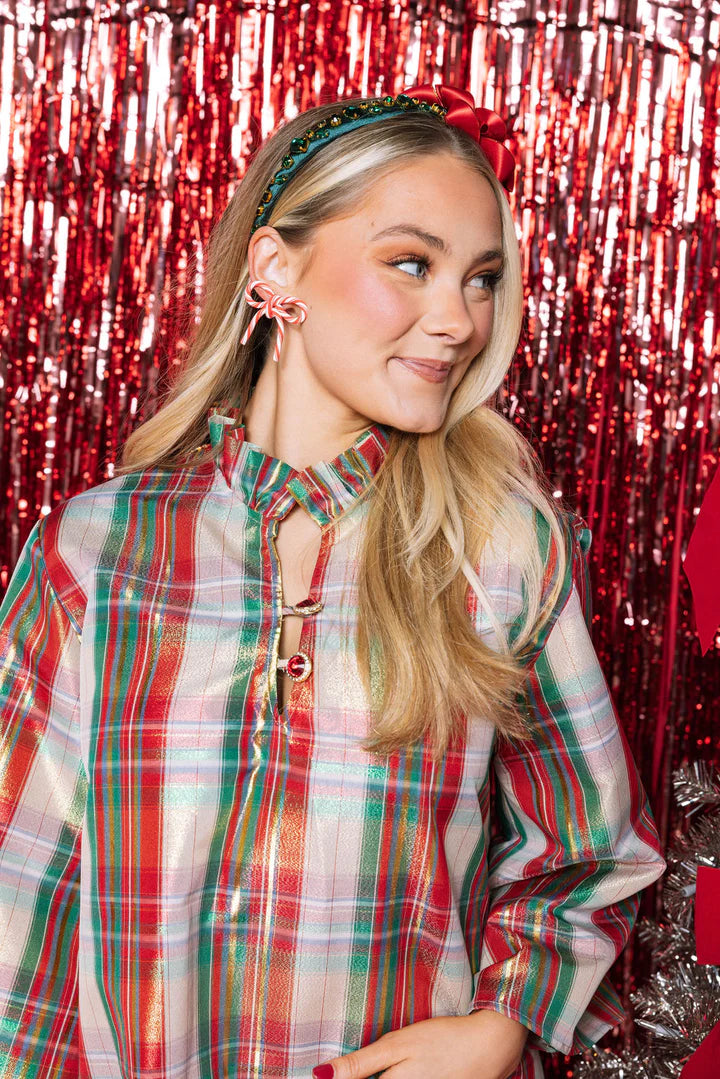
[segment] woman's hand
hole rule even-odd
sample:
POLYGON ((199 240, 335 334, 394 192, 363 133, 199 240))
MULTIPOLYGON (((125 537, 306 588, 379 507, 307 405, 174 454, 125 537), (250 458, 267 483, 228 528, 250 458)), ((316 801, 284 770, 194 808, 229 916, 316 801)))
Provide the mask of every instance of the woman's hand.
POLYGON ((521 1060, 529 1030, 517 1021, 491 1010, 478 1010, 466 1016, 439 1017, 421 1021, 387 1033, 375 1042, 360 1049, 317 1066, 312 1073, 315 1079, 365 1079, 381 1072, 384 1079, 507 1079, 517 1067, 521 1060))

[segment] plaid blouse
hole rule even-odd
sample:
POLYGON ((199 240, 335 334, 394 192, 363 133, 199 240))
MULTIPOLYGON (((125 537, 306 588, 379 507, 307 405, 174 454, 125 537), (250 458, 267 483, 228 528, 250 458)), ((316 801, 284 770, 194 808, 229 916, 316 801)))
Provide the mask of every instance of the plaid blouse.
MULTIPOLYGON (((308 1079, 313 1066, 415 1021, 491 1008, 520 1021, 532 1030, 518 1076, 541 1076, 541 1050, 575 1051, 589 1046, 623 1015, 605 973, 625 944, 637 914, 639 893, 665 868, 652 816, 589 636, 588 530, 580 518, 567 516, 568 570, 554 614, 524 653, 533 739, 499 743, 488 717, 467 716, 467 736, 435 764, 424 741, 384 758, 363 750, 369 715, 353 652, 357 599, 353 574, 367 503, 340 520, 383 462, 391 428, 374 423, 336 458, 299 471, 247 441, 238 410, 213 408, 207 416, 216 459, 173 469, 143 469, 114 478, 65 501, 34 525, 11 579, 0 613, 0 1074, 3 1079, 221 1079, 308 1079), (300 647, 311 659, 310 677, 294 682, 287 706, 279 711, 276 684, 283 598, 275 538, 280 521, 297 502, 319 523, 337 522, 323 537, 309 596, 322 607, 304 618, 300 647)), ((492 542, 477 569, 510 639, 523 610, 523 586, 509 549, 492 542)), ((471 591, 467 606, 479 634, 498 645, 493 629, 471 591)), ((536 531, 550 588, 557 556, 545 529, 536 531)))

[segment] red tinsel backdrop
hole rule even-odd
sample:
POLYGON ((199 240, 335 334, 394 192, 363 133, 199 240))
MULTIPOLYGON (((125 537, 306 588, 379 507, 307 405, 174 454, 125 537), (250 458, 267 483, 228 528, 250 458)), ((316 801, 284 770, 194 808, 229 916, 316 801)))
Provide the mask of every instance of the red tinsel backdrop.
MULTIPOLYGON (((720 207, 720 0, 452 0, 443 4, 419 0, 206 2, 40 3, 0 0, 0 360, 2 533, 0 579, 3 590, 31 526, 60 500, 111 476, 120 446, 134 424, 150 414, 185 349, 181 313, 197 314, 207 237, 260 143, 282 120, 317 102, 344 96, 393 94, 420 82, 444 81, 467 89, 507 119, 521 170, 513 201, 525 259, 528 320, 520 354, 507 380, 505 408, 538 448, 558 492, 586 518, 593 531, 594 640, 666 840, 680 822, 670 794, 670 769, 699 756, 720 764, 720 635, 704 658, 700 653, 682 561, 698 509, 720 457, 720 363, 718 211, 720 207)), ((625 998, 645 960, 631 944, 615 970, 625 998)), ((645 894, 647 913, 659 897, 645 894)))

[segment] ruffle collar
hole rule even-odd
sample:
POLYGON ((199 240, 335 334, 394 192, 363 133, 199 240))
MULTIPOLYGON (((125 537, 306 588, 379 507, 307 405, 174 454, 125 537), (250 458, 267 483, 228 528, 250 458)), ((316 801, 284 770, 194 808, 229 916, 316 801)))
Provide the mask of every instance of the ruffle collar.
POLYGON ((228 485, 239 493, 250 508, 263 515, 284 517, 294 502, 302 504, 319 525, 324 525, 347 510, 371 482, 385 458, 392 427, 374 422, 333 459, 319 462, 302 470, 295 469, 286 462, 267 453, 247 439, 240 408, 224 405, 211 407, 207 415, 210 443, 218 453, 217 464, 228 485))

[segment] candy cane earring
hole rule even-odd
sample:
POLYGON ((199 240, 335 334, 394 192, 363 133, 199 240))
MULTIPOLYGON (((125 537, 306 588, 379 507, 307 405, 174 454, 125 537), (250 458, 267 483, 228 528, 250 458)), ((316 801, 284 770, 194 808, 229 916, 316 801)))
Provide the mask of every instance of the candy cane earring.
POLYGON ((259 309, 250 322, 241 340, 241 344, 246 344, 252 333, 258 320, 262 316, 278 319, 278 334, 276 338, 273 360, 278 363, 284 335, 284 322, 295 324, 304 322, 308 313, 307 305, 296 297, 288 296, 284 297, 275 292, 267 282, 257 279, 249 282, 245 289, 244 298, 250 305, 259 309), (299 314, 292 314, 286 309, 291 305, 296 306, 299 310, 299 314), (253 290, 257 291, 265 299, 261 300, 254 299, 252 295, 253 290))

